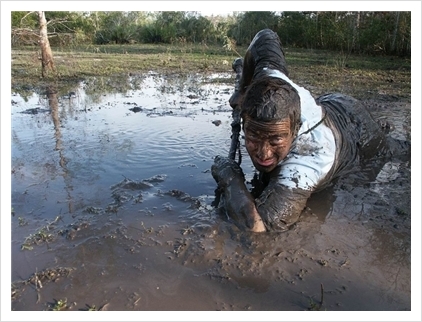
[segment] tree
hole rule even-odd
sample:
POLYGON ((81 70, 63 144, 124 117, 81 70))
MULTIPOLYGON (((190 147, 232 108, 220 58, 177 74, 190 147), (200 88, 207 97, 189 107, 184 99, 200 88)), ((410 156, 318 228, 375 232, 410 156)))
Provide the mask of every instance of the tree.
POLYGON ((211 40, 211 35, 213 31, 213 26, 210 20, 201 16, 196 16, 192 15, 192 16, 184 18, 180 24, 181 36, 185 38, 189 42, 195 43, 203 41, 201 42, 207 43, 210 38, 211 40))
POLYGON ((32 14, 33 12, 15 11, 11 13, 12 23, 12 46, 17 45, 38 45, 39 33, 37 30, 38 24, 39 26, 37 16, 32 14))
POLYGON ((138 25, 140 25, 145 19, 146 15, 142 12, 129 12, 117 11, 113 12, 101 12, 101 16, 96 12, 90 14, 100 21, 101 28, 97 28, 95 36, 96 42, 98 44, 103 44, 112 43, 121 44, 130 43, 137 40, 138 25))
POLYGON ((45 13, 42 11, 38 11, 39 25, 39 43, 41 51, 42 74, 42 77, 45 77, 47 71, 50 70, 55 71, 53 56, 50 45, 48 37, 47 28, 47 22, 45 17, 45 13))
POLYGON ((269 28, 275 31, 277 26, 279 17, 274 12, 266 11, 247 11, 236 16, 236 22, 228 32, 228 36, 235 39, 238 45, 248 45, 251 41, 257 32, 265 28, 269 28))
MULTIPOLYGON (((269 28, 277 32, 284 46, 334 50, 351 53, 401 55, 410 57, 411 47, 411 11, 392 12, 372 11, 284 11, 280 12, 262 11, 237 11, 227 17, 204 17, 193 11, 156 11, 152 12, 142 11, 45 11, 49 44, 52 48, 76 46, 82 44, 106 44, 111 43, 122 44, 138 42, 143 43, 178 43, 229 44, 231 48, 238 46, 247 46, 258 31, 264 28, 269 28)), ((34 12, 14 11, 11 13, 12 23, 12 46, 39 46, 47 42, 47 37, 41 40, 40 19, 34 12)), ((51 54, 50 59, 44 57, 44 73, 50 68, 54 68, 51 54)), ((44 54, 52 52, 47 50, 44 54)))

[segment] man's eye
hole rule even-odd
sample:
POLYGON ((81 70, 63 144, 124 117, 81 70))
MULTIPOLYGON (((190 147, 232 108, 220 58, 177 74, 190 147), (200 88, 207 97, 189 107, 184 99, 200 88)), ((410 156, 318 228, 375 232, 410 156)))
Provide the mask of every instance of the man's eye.
POLYGON ((257 134, 253 133, 248 133, 247 136, 248 139, 255 141, 259 140, 259 136, 257 134))
POLYGON ((276 136, 271 138, 270 140, 270 144, 275 145, 280 145, 285 143, 288 136, 286 135, 279 135, 281 136, 276 136))
POLYGON ((278 145, 283 143, 284 139, 283 137, 273 137, 275 138, 271 138, 270 143, 270 144, 274 145, 278 145))

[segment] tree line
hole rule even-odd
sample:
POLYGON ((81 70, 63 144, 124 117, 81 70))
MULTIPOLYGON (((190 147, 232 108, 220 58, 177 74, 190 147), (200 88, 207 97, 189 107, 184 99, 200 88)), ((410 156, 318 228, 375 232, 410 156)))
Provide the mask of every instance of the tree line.
MULTIPOLYGON (((378 11, 374 12, 364 11, 321 12, 293 11, 274 12, 270 11, 257 11, 237 12, 225 17, 217 16, 205 17, 194 11, 162 11, 158 12, 136 11, 83 12, 45 11, 51 46, 76 46, 86 44, 100 45, 105 44, 156 43, 175 44, 198 43, 231 47, 240 46, 247 46, 258 31, 265 28, 269 28, 277 32, 281 39, 283 46, 310 49, 322 49, 370 55, 394 55, 410 57, 411 49, 411 11, 378 11)), ((12 47, 38 44, 39 31, 38 20, 36 13, 17 11, 12 13, 12 47)))

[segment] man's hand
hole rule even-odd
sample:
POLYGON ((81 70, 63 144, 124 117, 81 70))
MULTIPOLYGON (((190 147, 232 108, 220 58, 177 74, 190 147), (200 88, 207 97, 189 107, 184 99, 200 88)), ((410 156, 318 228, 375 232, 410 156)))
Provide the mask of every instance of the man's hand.
POLYGON ((226 210, 228 214, 241 228, 255 232, 265 232, 266 230, 265 226, 262 219, 257 210, 253 201, 250 196, 249 192, 240 190, 235 191, 237 188, 235 184, 227 189, 226 198, 226 210))
POLYGON ((217 156, 215 159, 211 169, 213 177, 219 185, 224 191, 225 207, 228 215, 240 226, 254 232, 261 232, 266 231, 264 224, 255 206, 254 199, 247 189, 245 184, 243 171, 235 161, 225 157, 217 156))
POLYGON ((219 156, 215 156, 214 163, 211 168, 211 172, 213 177, 217 183, 221 187, 226 187, 230 184, 233 179, 244 180, 244 175, 242 170, 238 164, 234 160, 228 159, 230 158, 219 156))
POLYGON ((233 109, 240 108, 241 98, 241 96, 240 92, 244 93, 244 90, 240 88, 240 83, 242 75, 243 67, 243 58, 238 58, 233 61, 232 66, 232 67, 236 74, 235 86, 235 90, 232 96, 230 97, 229 102, 230 105, 233 109))
POLYGON ((232 94, 232 95, 229 99, 229 103, 230 105, 233 109, 240 108, 242 98, 243 98, 239 91, 232 94))

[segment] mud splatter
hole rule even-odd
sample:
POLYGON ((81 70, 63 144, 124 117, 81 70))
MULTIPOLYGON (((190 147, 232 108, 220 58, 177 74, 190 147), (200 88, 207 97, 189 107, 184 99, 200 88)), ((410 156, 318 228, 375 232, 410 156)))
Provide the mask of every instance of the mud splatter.
MULTIPOLYGON (((211 206, 214 197, 215 183, 209 171, 215 155, 227 155, 230 142, 231 108, 227 104, 233 82, 217 85, 191 79, 151 75, 140 79, 142 89, 119 94, 88 92, 88 86, 71 89, 77 95, 70 99, 57 95, 53 113, 19 113, 42 105, 46 109, 52 101, 41 95, 27 100, 14 94, 12 108, 12 309, 17 311, 62 308, 66 310, 170 310, 303 311, 313 309, 336 311, 350 310, 373 311, 410 310, 411 217, 410 198, 411 160, 398 159, 386 164, 378 176, 371 176, 371 170, 341 179, 333 186, 313 196, 298 223, 285 233, 252 234, 241 231, 211 206), (55 238, 28 244, 33 249, 21 250, 27 237, 41 231, 40 227, 49 227, 43 232, 55 238), (321 306, 321 285, 323 285, 323 302, 321 306), (51 225, 58 215, 61 219, 51 225)), ((379 119, 388 119, 391 125, 389 135, 410 140, 410 103, 380 99, 365 102, 379 119)), ((241 163, 249 182, 254 174, 251 162, 245 157, 241 163)), ((240 152, 247 156, 243 145, 240 152)))

